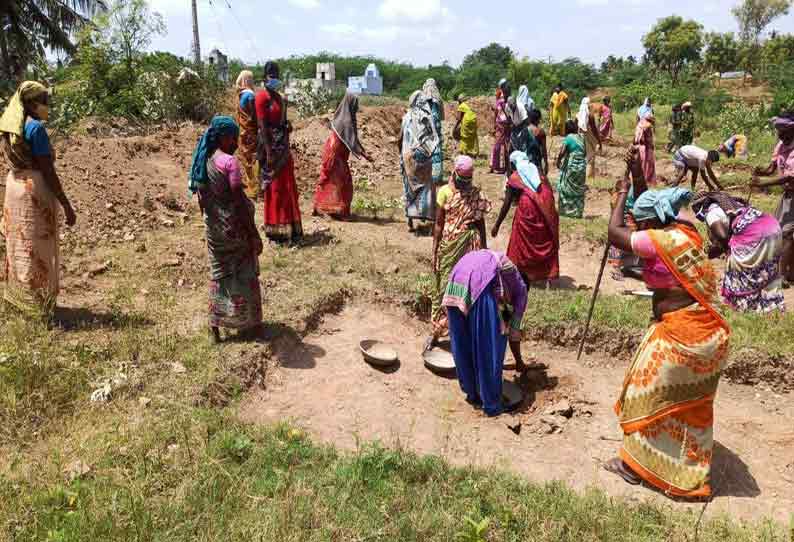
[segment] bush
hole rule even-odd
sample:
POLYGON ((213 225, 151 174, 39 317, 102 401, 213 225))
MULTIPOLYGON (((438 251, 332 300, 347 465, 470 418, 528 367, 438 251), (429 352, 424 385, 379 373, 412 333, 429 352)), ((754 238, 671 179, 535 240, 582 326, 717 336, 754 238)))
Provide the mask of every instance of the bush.
POLYGON ((334 110, 345 95, 346 89, 341 87, 331 89, 323 87, 316 87, 310 81, 305 81, 298 84, 297 91, 293 97, 291 102, 301 118, 311 117, 327 113, 334 110))
POLYGON ((748 136, 761 131, 767 126, 767 121, 765 111, 761 105, 749 105, 743 102, 734 102, 726 105, 716 119, 716 125, 721 133, 721 137, 725 138, 737 133, 744 134, 748 136))

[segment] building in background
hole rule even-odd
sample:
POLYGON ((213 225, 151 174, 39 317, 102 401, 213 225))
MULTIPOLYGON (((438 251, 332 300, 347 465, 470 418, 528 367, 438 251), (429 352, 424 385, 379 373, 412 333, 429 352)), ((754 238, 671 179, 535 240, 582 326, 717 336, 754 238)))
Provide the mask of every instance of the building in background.
POLYGON ((335 67, 335 63, 316 63, 316 75, 314 79, 301 79, 293 78, 290 73, 286 75, 286 83, 285 94, 289 97, 293 96, 304 89, 309 87, 315 91, 322 89, 332 91, 344 88, 344 81, 336 81, 335 67))
POLYGON ((227 84, 229 83, 229 76, 228 57, 222 53, 216 48, 209 53, 208 60, 208 64, 215 68, 218 78, 222 81, 227 84))
POLYGON ((348 90, 352 93, 356 94, 375 95, 382 95, 383 91, 383 79, 380 75, 378 68, 375 64, 368 64, 364 76, 353 76, 348 78, 348 90))

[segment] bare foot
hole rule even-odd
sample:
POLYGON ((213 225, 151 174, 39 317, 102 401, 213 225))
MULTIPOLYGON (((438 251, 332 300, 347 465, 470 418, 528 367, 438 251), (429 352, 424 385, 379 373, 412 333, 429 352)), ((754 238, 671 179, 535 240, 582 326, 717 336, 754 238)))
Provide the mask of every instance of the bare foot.
POLYGON ((631 485, 638 485, 642 482, 641 478, 634 473, 620 458, 616 457, 603 464, 603 468, 608 471, 619 476, 631 485))

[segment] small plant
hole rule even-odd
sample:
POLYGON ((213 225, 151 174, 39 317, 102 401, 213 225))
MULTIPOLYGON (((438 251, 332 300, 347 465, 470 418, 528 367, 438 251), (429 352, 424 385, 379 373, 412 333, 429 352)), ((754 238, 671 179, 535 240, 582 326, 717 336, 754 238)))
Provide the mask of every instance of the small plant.
POLYGON ((230 431, 223 431, 215 437, 214 455, 219 458, 228 459, 238 464, 241 464, 248 460, 252 454, 254 449, 254 445, 251 439, 247 435, 230 431))
POLYGON ((462 530, 456 535, 456 539, 462 542, 486 542, 486 537, 490 522, 487 518, 484 519, 478 522, 467 516, 462 530))
POLYGON ((295 107, 300 117, 303 118, 325 114, 330 110, 334 110, 344 95, 344 89, 331 89, 320 86, 315 86, 311 81, 306 81, 297 83, 297 91, 292 99, 292 103, 295 107))

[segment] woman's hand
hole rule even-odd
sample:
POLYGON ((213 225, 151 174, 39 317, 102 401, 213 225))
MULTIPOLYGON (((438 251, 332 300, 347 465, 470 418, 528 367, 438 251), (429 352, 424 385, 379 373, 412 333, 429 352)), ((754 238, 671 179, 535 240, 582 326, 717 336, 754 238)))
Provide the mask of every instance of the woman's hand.
POLYGON ((616 194, 622 193, 628 193, 631 188, 631 184, 628 178, 625 177, 617 180, 616 181, 614 190, 616 194))
POLYGON ((434 273, 438 273, 439 269, 439 266, 438 255, 437 251, 434 251, 433 255, 432 264, 432 269, 434 273))
POLYGON ((500 224, 496 224, 492 227, 491 234, 493 238, 495 238, 499 235, 498 234, 500 228, 500 224))
POLYGON ((70 202, 67 201, 63 206, 64 213, 65 215, 65 219, 67 226, 71 227, 76 224, 76 215, 72 207, 70 202))

